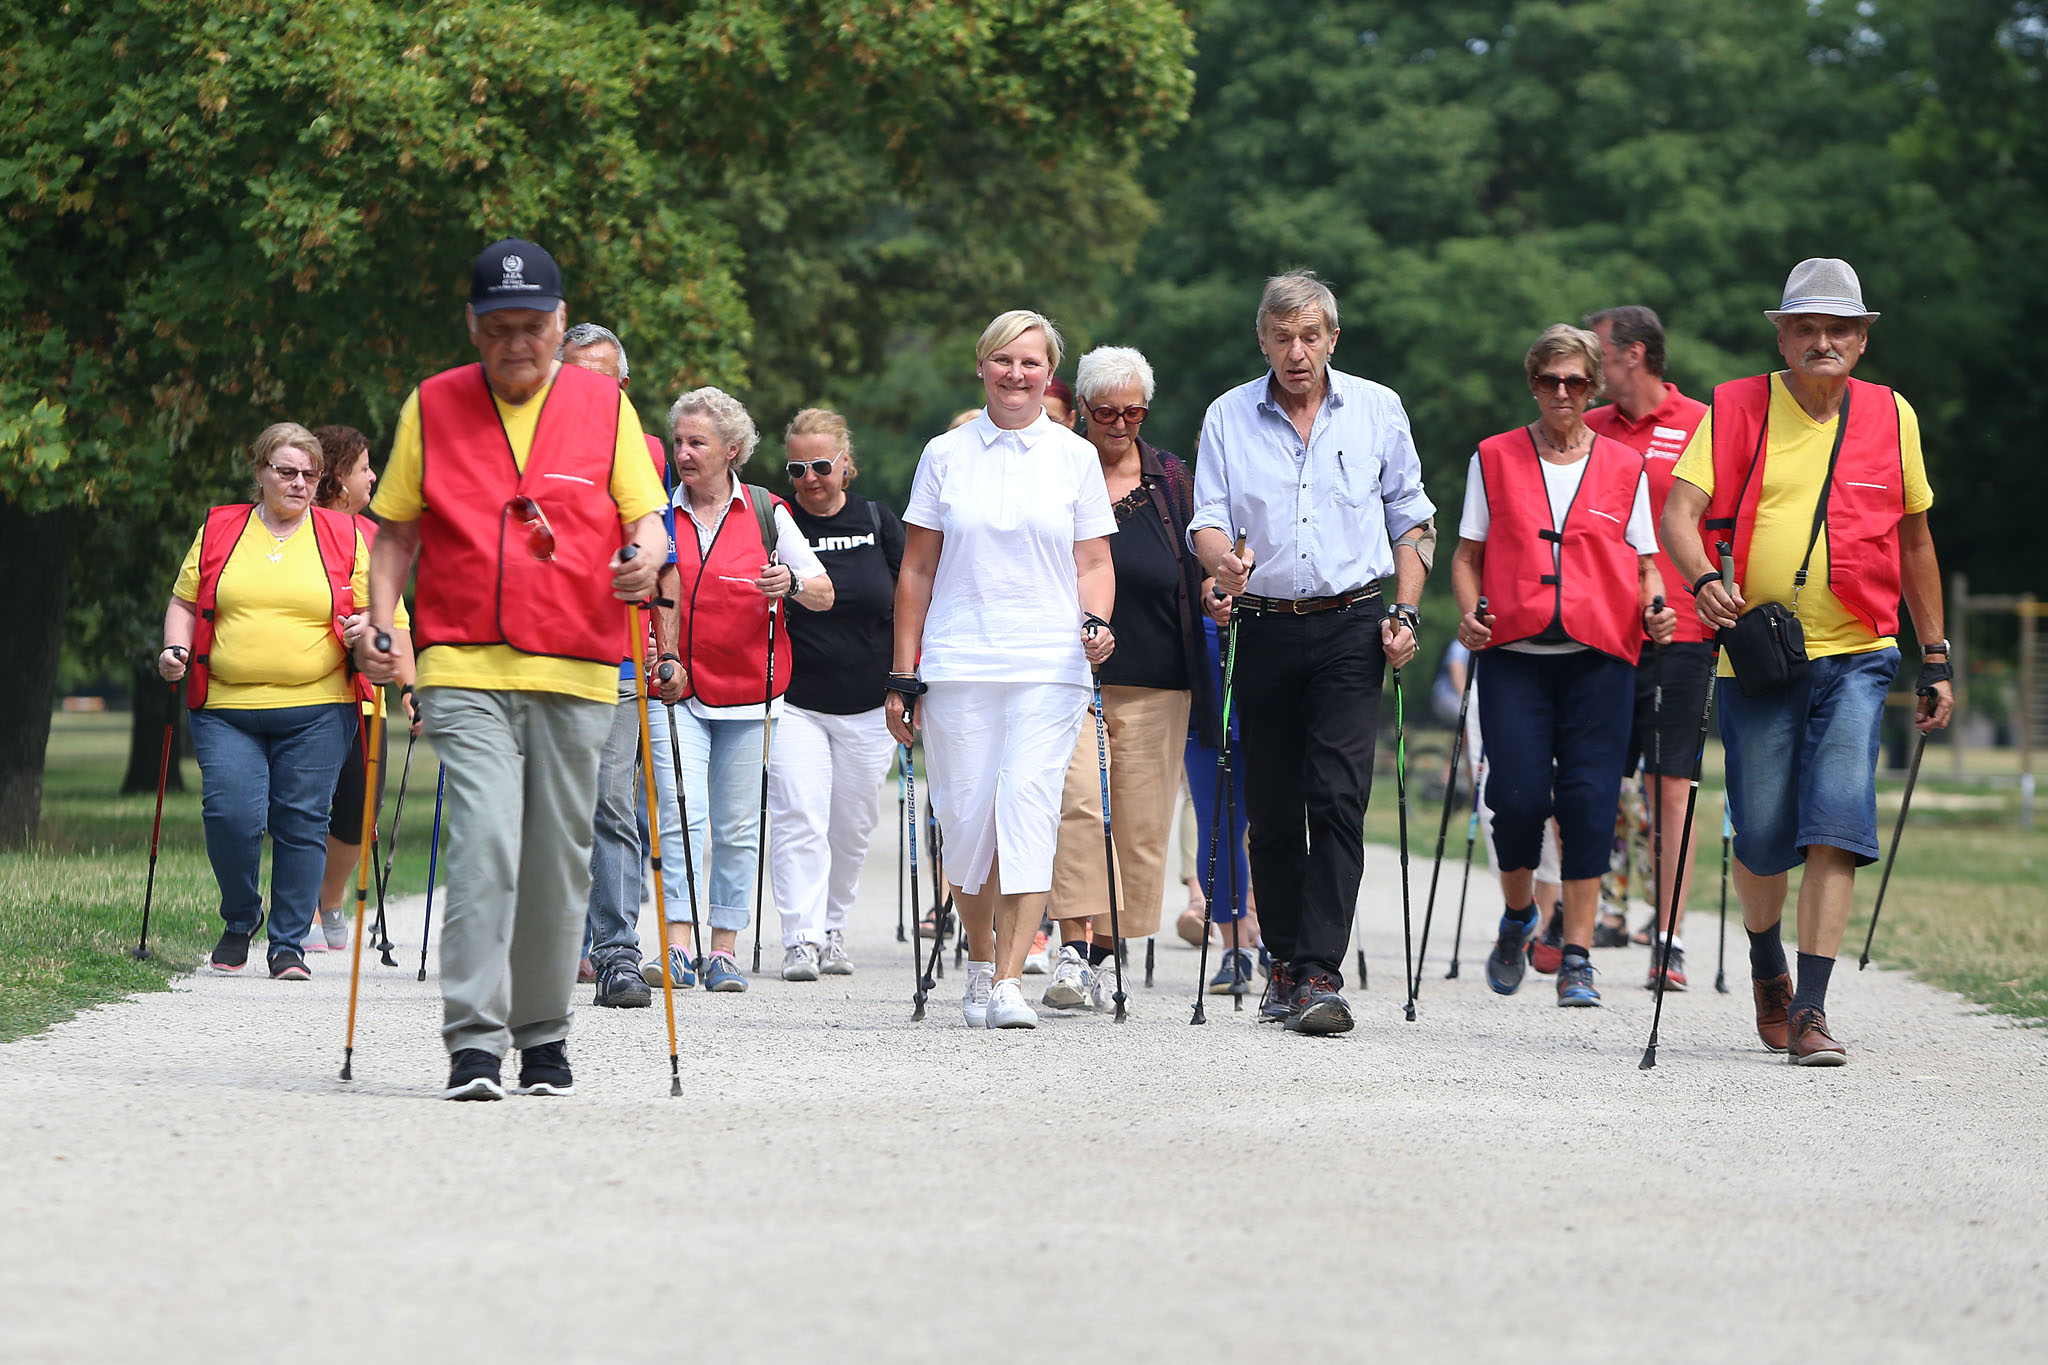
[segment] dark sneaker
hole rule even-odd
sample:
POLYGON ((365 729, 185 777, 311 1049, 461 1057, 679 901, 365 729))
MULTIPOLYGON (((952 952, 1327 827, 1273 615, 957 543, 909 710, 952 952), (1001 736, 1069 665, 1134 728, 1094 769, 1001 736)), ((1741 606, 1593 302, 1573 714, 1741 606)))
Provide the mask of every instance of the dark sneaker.
POLYGON ((1655 990, 1658 984, 1660 961, 1664 969, 1665 989, 1669 991, 1684 991, 1688 989, 1688 979, 1685 971, 1683 947, 1673 945, 1668 950, 1668 954, 1661 952, 1660 948, 1653 947, 1650 967, 1645 984, 1646 989, 1655 990))
POLYGON ((703 982, 706 989, 716 993, 745 992, 748 988, 748 983, 730 953, 714 952, 707 955, 703 973, 703 982))
POLYGON ((1799 1011, 1790 1021, 1790 1041, 1788 1060, 1794 1064, 1804 1066, 1837 1066, 1845 1064, 1848 1059, 1845 1048, 1830 1035, 1823 1011, 1807 1007, 1799 1011))
POLYGON ((227 930, 222 933, 210 956, 210 965, 214 971, 231 974, 240 972, 246 967, 252 934, 227 930))
POLYGON ((1533 917, 1526 925, 1504 915, 1499 923, 1497 940, 1486 961, 1485 972, 1489 985, 1496 993, 1507 995, 1515 993, 1523 981, 1527 964, 1527 948, 1536 931, 1533 917))
POLYGON ((1338 982, 1333 976, 1320 972, 1310 974, 1297 989, 1293 1010, 1286 1016, 1285 1026, 1290 1031, 1315 1036, 1327 1036, 1349 1031, 1353 1026, 1352 1012, 1338 990, 1338 982))
POLYGON ((452 1055, 448 1082, 443 1094, 444 1099, 466 1101, 501 1100, 505 1094, 501 1078, 501 1060, 483 1049, 460 1049, 452 1055))
POLYGON ((1530 964, 1539 974, 1550 975, 1557 971, 1562 958, 1563 943, 1562 912, 1561 906, 1554 908, 1549 925, 1540 937, 1532 943, 1529 950, 1530 964))
POLYGON ((1228 950, 1224 951, 1222 967, 1208 983, 1208 992, 1212 994, 1242 995, 1247 993, 1256 971, 1252 952, 1246 949, 1228 950))
POLYGON ((597 1007, 620 1008, 644 1008, 651 1004, 652 992, 638 968, 628 961, 621 960, 608 965, 598 978, 593 1003, 597 1007))
POLYGON ((1592 948, 1612 948, 1629 946, 1630 940, 1625 921, 1618 924, 1603 919, 1595 925, 1592 948))
POLYGON ((1572 957, 1561 962, 1556 980, 1557 1002, 1560 1007, 1596 1007, 1601 1005, 1601 998, 1593 983, 1594 970, 1587 959, 1572 957))
POLYGON ((525 1095, 568 1096, 575 1094, 573 1078, 566 1056, 566 1045, 561 1039, 521 1050, 518 1093, 525 1095))
POLYGON ((1292 1010, 1295 984, 1290 965, 1276 960, 1272 964, 1258 1010, 1258 1016, 1261 1022, 1286 1022, 1292 1010))
POLYGON ((302 950, 291 946, 278 946, 272 948, 266 956, 270 975, 274 980, 303 981, 310 979, 310 973, 302 950))

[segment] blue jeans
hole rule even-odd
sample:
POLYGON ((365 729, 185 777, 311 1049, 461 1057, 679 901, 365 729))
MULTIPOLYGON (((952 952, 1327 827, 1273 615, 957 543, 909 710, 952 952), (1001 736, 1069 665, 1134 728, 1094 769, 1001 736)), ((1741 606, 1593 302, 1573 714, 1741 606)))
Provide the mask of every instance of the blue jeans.
MULTIPOLYGON (((741 930, 749 923, 758 859, 764 723, 758 720, 710 720, 697 716, 685 702, 673 708, 673 722, 679 746, 689 820, 688 833, 700 896, 708 893, 708 921, 713 929, 741 930), (709 848, 705 837, 708 822, 709 848)), ((664 871, 669 888, 675 886, 684 865, 681 847, 671 852, 664 832, 664 871)), ((688 923, 692 915, 688 898, 669 895, 666 907, 670 923, 688 923)))
POLYGON ((1735 854, 1750 872, 1768 878, 1803 863, 1805 848, 1816 843, 1851 851, 1860 867, 1876 861, 1879 853, 1875 797, 1875 778, 1885 697, 1899 665, 1899 650, 1891 648, 1813 659, 1803 681, 1769 697, 1745 698, 1732 678, 1719 678, 1716 692, 1720 732, 1726 752, 1727 778, 1735 854))
POLYGON ((639 782, 639 713, 634 686, 629 678, 623 685, 600 756, 591 863, 592 882, 587 911, 585 953, 600 971, 615 959, 637 966, 639 945, 636 931, 642 850, 635 815, 635 792, 639 782))
POLYGON ((270 709, 203 709, 190 713, 190 731, 202 776, 202 814, 209 858, 221 892, 220 913, 228 930, 253 934, 265 918, 259 882, 263 835, 267 827, 273 843, 269 935, 272 946, 298 946, 310 931, 326 861, 329 805, 348 747, 356 741, 357 723, 352 706, 332 704, 270 709))
POLYGON ((1234 825, 1217 838, 1213 888, 1210 884, 1209 852, 1219 775, 1217 750, 1205 746, 1197 735, 1189 733, 1184 752, 1184 766, 1197 825, 1196 869, 1209 900, 1211 920, 1222 924, 1241 917, 1250 883, 1245 847, 1245 837, 1249 818, 1244 793, 1245 767, 1242 749, 1234 749, 1231 768, 1235 813, 1234 825))

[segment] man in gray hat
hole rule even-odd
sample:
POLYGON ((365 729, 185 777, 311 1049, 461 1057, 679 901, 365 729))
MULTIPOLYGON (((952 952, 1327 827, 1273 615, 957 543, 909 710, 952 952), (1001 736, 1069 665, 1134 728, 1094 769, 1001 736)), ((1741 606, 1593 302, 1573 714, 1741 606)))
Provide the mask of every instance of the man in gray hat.
POLYGON ((1803 629, 1804 668, 1788 650, 1769 656, 1789 664, 1780 682, 1752 661, 1737 669, 1724 654, 1716 691, 1735 838, 1735 878, 1749 939, 1758 1032, 1765 1046, 1800 1065, 1841 1065, 1848 1054, 1828 1031, 1825 994, 1852 905, 1855 871, 1878 858, 1875 774, 1885 697, 1899 665, 1898 604, 1903 594, 1922 644, 1916 724, 1923 732, 1947 726, 1953 706, 1939 569, 1926 514, 1932 503, 1914 410, 1890 388, 1851 378, 1878 314, 1865 308, 1859 280, 1846 261, 1816 258, 1794 266, 1772 319, 1787 369, 1720 385, 1679 466, 1660 524, 1661 542, 1691 587, 1699 619, 1728 642, 1739 619, 1775 604, 1803 629), (1802 864, 1795 988, 1778 930, 1791 867, 1802 864), (1732 557, 1734 587, 1722 586, 1717 560, 1732 557))

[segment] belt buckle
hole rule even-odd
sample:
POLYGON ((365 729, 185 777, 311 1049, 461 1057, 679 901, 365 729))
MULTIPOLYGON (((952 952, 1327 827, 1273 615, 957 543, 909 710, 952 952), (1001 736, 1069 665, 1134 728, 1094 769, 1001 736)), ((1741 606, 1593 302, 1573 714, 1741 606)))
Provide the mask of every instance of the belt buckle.
POLYGON ((1311 599, 1291 599, 1289 603, 1289 613, 1298 617, 1309 613, 1311 609, 1305 605, 1311 599))

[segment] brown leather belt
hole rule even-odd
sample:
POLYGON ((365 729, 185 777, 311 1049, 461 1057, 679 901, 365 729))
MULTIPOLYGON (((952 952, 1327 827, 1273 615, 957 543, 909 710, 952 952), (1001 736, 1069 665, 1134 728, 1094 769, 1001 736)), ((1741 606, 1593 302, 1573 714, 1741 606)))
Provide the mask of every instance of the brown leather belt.
POLYGON ((1304 615, 1329 611, 1341 611, 1363 602, 1378 598, 1382 590, 1377 583, 1332 596, 1301 599, 1283 599, 1244 594, 1234 600, 1238 608, 1257 613, 1288 615, 1304 615))

